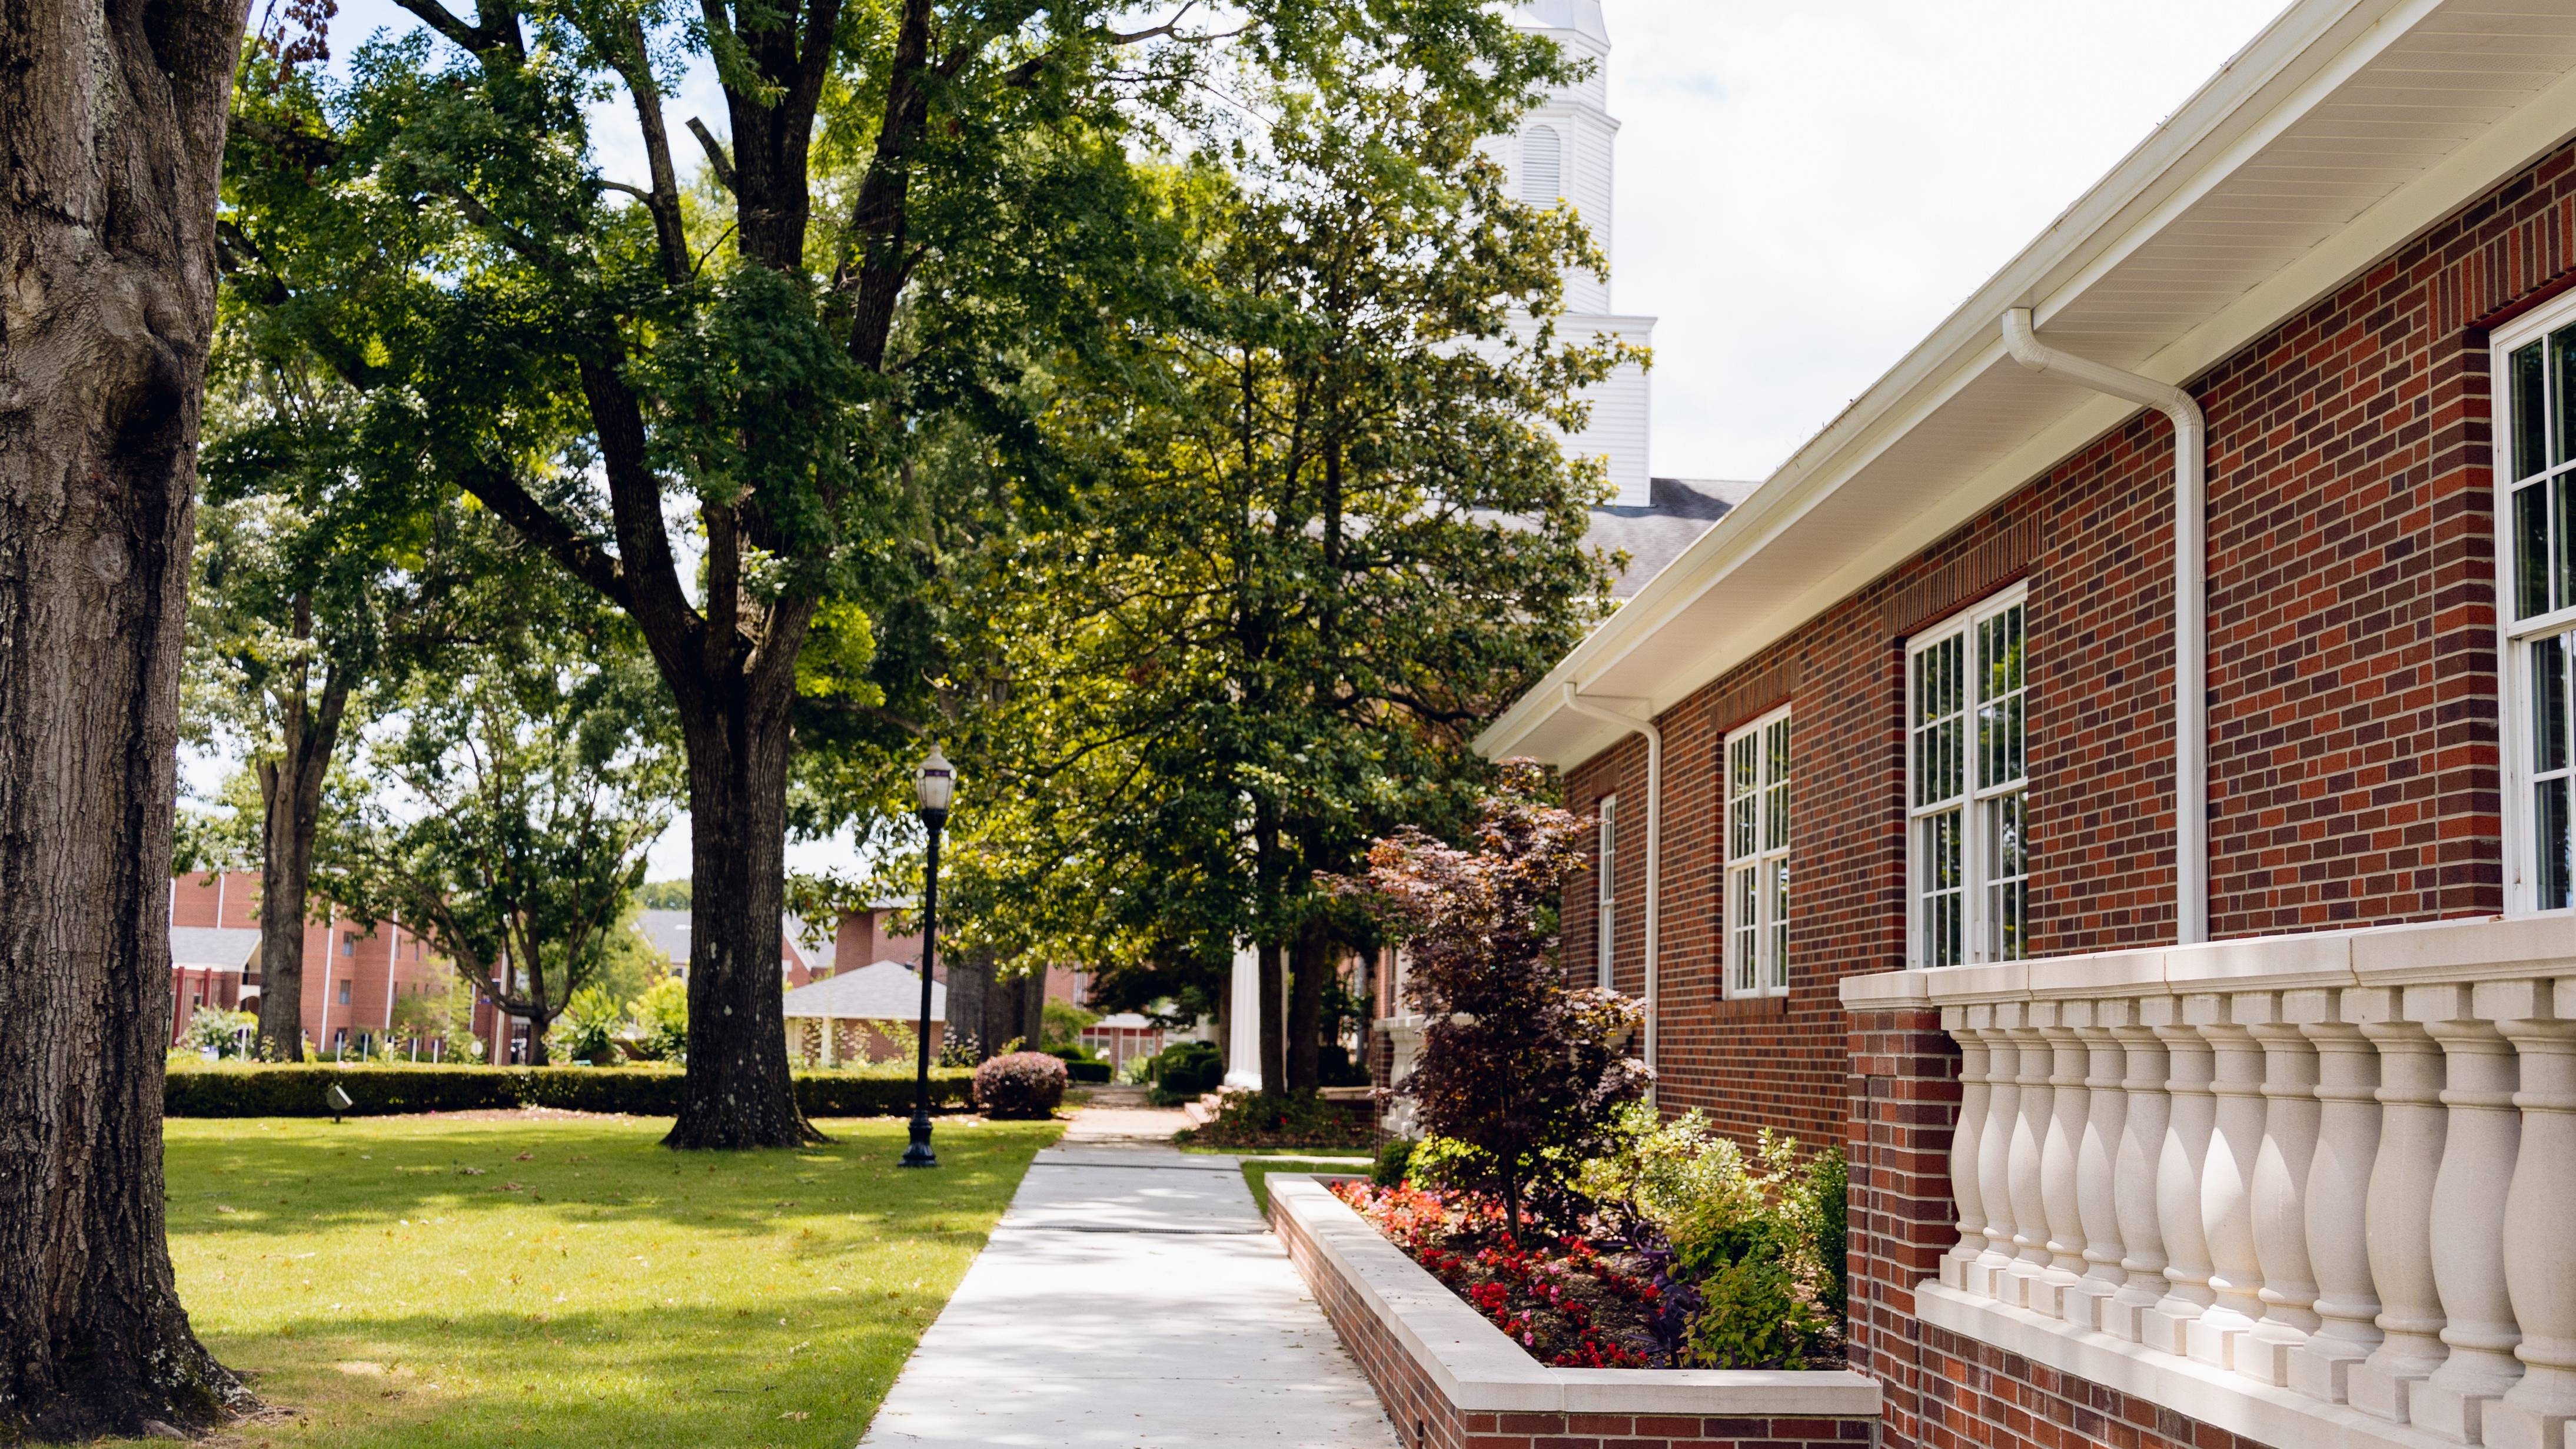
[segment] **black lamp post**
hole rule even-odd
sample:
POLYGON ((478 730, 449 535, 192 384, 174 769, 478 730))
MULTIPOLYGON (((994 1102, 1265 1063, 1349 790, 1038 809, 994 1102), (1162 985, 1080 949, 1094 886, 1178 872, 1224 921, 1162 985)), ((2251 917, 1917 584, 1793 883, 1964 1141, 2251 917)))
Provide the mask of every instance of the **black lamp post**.
POLYGON ((900 1163, 904 1167, 935 1167, 938 1163, 931 1146, 932 1126, 930 1115, 929 1072, 933 980, 936 961, 937 889, 941 837, 954 791, 954 768, 936 745, 916 771, 917 812, 929 835, 925 879, 920 1011, 917 1041, 916 1107, 909 1126, 910 1143, 900 1163))

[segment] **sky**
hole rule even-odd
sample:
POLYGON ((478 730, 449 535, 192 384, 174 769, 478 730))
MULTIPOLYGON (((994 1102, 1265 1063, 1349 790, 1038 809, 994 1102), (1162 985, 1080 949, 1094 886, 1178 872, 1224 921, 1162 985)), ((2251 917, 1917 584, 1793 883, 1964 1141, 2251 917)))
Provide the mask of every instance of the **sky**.
MULTIPOLYGON (((1618 311, 1656 316, 1651 469, 1656 476, 1760 480, 1859 394, 2205 83, 2282 8, 2275 0, 1602 0, 1613 45, 1607 80, 1619 132, 1612 286, 1618 311)), ((350 0, 332 31, 336 64, 375 26, 413 24, 387 0, 350 0)), ((722 107, 703 68, 682 86, 672 111, 724 130, 722 107)), ((688 874, 685 816, 653 850, 653 879, 688 874)), ((790 847, 793 869, 856 864, 847 844, 821 841, 790 847)), ((612 176, 640 169, 617 143, 603 159, 612 176)))

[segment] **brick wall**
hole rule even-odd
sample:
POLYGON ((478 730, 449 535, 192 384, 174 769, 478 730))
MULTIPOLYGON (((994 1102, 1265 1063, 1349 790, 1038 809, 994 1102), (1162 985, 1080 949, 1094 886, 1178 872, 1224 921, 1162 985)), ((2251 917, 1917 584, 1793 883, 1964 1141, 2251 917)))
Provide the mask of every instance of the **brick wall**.
MULTIPOLYGON (((2562 148, 2219 365, 2191 386, 2210 417, 2209 544, 2212 932, 2219 937, 2490 913, 2502 907, 2486 328, 2576 280, 2576 146, 2562 148)), ((1841 976, 1904 964, 1903 653, 1906 638, 2017 581, 2029 587, 2032 952, 2048 957, 2172 939, 2170 429, 2142 413, 1661 716, 1666 739, 1660 1042, 1666 1105, 1702 1108, 1732 1132, 1771 1126, 1813 1139, 1839 1136, 1845 1028, 1834 993, 1841 976), (1720 751, 1724 732, 1787 702, 1795 718, 1791 992, 1785 1000, 1728 1003, 1720 992, 1720 751)), ((1631 737, 1568 773, 1568 802, 1582 810, 1613 788, 1622 800, 1617 975, 1624 990, 1642 987, 1644 745, 1631 737)), ((1589 979, 1595 934, 1590 900, 1567 912, 1568 971, 1589 979)))

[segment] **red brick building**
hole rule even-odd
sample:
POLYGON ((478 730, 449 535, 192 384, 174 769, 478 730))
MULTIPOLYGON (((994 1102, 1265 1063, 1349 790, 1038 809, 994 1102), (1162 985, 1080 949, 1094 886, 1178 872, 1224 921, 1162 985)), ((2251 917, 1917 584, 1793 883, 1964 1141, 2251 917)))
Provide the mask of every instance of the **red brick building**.
MULTIPOLYGON (((404 996, 445 991, 450 974, 449 964, 398 923, 361 923, 336 916, 306 925, 302 1015, 311 1050, 327 1057, 340 1047, 355 1048, 361 1038, 382 1037, 393 1024, 395 1004, 404 996)), ((176 1043, 196 1005, 256 1011, 261 989, 257 958, 260 876, 255 872, 192 873, 179 876, 172 883, 171 912, 175 943, 184 940, 205 948, 174 955, 207 959, 174 959, 172 1041, 176 1043)))
MULTIPOLYGON (((2576 10, 2464 0, 2300 0, 2054 225, 1515 704, 1479 748, 1549 761, 1600 828, 1600 891, 1565 908, 1568 969, 1649 999, 1661 1106, 1846 1144, 1853 1167, 1853 1360, 1886 1383, 1885 1446, 2574 1445, 2576 1375, 2576 916, 2571 906, 2571 645, 2576 603, 2576 10)), ((1406 1022, 1380 1023, 1399 1061, 1406 1022)))

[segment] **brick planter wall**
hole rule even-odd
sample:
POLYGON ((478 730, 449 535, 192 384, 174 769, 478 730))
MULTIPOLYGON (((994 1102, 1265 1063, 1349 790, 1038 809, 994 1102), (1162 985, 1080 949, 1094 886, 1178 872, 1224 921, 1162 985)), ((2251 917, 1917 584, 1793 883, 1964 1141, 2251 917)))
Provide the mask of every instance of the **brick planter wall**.
POLYGON ((1347 1347, 1375 1388, 1406 1449, 1816 1449, 1873 1444, 1877 1396, 1860 1376, 1846 1373, 1717 1373, 1661 1370, 1561 1370, 1541 1366, 1307 1176, 1270 1177, 1270 1224, 1347 1347), (1866 1402, 1870 1414, 1797 1412, 1799 1399, 1821 1404, 1838 1394, 1837 1408, 1866 1402), (1730 1397, 1741 1402, 1744 1412, 1723 1412, 1730 1397))

